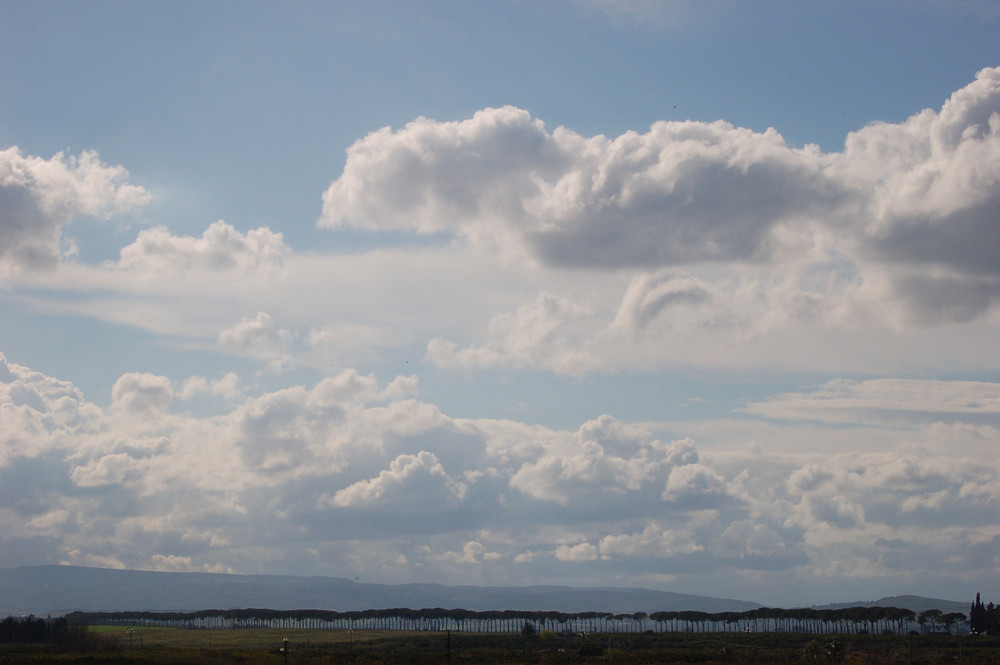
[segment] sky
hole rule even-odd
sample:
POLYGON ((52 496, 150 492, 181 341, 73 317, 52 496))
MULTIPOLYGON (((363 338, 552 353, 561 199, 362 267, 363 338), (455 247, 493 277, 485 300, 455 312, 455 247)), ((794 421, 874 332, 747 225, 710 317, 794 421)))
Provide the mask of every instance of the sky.
POLYGON ((993 1, 553 0, 546 2, 0 2, 0 567, 55 563, 132 569, 337 576, 368 582, 642 587, 790 606, 857 601, 904 593, 966 601, 1000 586, 1000 35, 1000 9, 993 1))

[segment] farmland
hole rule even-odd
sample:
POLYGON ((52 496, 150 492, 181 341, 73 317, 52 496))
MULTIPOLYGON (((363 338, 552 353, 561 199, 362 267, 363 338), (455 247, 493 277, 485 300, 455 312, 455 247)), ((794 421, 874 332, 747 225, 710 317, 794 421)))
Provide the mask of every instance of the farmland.
POLYGON ((790 633, 672 633, 559 635, 546 630, 538 634, 487 634, 440 631, 415 632, 288 629, 186 629, 182 628, 98 626, 85 629, 85 638, 70 649, 39 645, 5 645, 0 651, 0 663, 158 665, 252 663, 281 665, 332 663, 378 665, 437 663, 478 664, 558 663, 697 663, 705 665, 727 663, 768 665, 783 663, 952 663, 978 665, 1000 662, 1000 637, 934 635, 810 635, 790 633))

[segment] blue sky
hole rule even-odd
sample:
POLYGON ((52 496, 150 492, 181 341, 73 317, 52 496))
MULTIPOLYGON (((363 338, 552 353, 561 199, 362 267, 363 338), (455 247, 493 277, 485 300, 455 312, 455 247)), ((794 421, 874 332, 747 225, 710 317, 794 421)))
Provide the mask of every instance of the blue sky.
POLYGON ((644 586, 788 605, 857 600, 904 592, 962 599, 1000 580, 998 348, 1000 216, 1000 12, 989 2, 568 1, 541 3, 5 3, 0 6, 0 453, 0 566, 55 562, 135 568, 356 576, 371 581, 644 586))

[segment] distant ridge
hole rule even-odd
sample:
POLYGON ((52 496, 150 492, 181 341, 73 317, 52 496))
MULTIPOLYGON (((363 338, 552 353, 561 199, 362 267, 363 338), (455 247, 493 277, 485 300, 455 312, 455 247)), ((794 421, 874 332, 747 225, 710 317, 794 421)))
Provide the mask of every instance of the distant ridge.
POLYGON ((355 582, 344 578, 141 571, 50 565, 0 568, 0 614, 60 615, 73 611, 194 611, 206 609, 261 608, 280 610, 304 609, 357 610, 397 608, 459 608, 478 611, 495 610, 546 610, 568 612, 600 611, 618 613, 693 610, 708 612, 743 611, 760 607, 758 603, 636 588, 579 588, 555 586, 489 587, 418 584, 387 585, 355 582))
POLYGON ((849 603, 842 603, 819 606, 815 609, 842 609, 852 607, 894 607, 908 609, 918 613, 931 609, 940 609, 943 613, 958 612, 968 614, 973 601, 964 602, 909 595, 901 595, 882 598, 874 601, 861 601, 849 603))

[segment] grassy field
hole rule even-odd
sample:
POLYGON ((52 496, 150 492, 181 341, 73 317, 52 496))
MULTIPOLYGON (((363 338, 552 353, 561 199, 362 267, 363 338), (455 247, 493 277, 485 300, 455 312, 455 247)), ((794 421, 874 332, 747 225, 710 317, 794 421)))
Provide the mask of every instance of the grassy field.
POLYGON ((153 627, 133 627, 131 635, 122 627, 99 626, 88 628, 94 635, 113 638, 123 649, 128 650, 130 639, 132 650, 143 648, 156 649, 203 649, 263 650, 280 648, 285 638, 294 646, 318 647, 356 643, 381 639, 392 636, 404 639, 411 634, 397 632, 361 631, 351 632, 345 631, 298 629, 294 630, 242 629, 199 630, 153 627))
POLYGON ((817 636, 786 633, 601 635, 561 637, 547 632, 530 641, 520 636, 425 632, 413 633, 366 631, 284 630, 201 630, 135 627, 131 633, 120 627, 90 627, 85 650, 68 651, 39 647, 0 646, 0 663, 87 665, 275 664, 413 665, 434 664, 478 665, 590 663, 601 664, 671 664, 676 663, 760 665, 806 663, 974 665, 1000 664, 1000 638, 932 636, 817 636), (288 639, 288 653, 280 651, 288 639))

